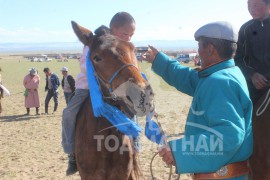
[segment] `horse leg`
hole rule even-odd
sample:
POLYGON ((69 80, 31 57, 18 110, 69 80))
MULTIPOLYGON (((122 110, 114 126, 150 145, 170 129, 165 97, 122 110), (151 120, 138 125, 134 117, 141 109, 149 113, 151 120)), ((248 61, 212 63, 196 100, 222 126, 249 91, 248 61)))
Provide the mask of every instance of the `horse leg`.
POLYGON ((121 179, 126 180, 130 179, 131 176, 132 178, 133 166, 133 151, 130 139, 128 136, 123 135, 118 132, 117 131, 118 135, 116 133, 115 135, 115 139, 116 143, 112 145, 112 147, 114 146, 118 148, 116 150, 111 152, 111 162, 110 160, 111 171, 108 175, 108 179, 110 180, 117 179, 121 179))
POLYGON ((108 171, 107 164, 108 159, 110 154, 108 153, 104 144, 105 139, 109 134, 109 130, 103 130, 110 126, 111 126, 106 119, 102 118, 98 118, 98 119, 93 116, 92 107, 90 103, 90 99, 87 98, 82 107, 78 115, 76 123, 75 150, 77 164, 80 175, 82 179, 89 180, 102 180, 106 179, 108 171))
POLYGON ((97 153, 93 153, 95 145, 95 140, 93 143, 93 139, 92 137, 95 131, 93 131, 94 123, 92 120, 94 119, 92 110, 89 98, 87 98, 78 114, 76 121, 75 142, 75 152, 77 165, 79 173, 81 177, 81 179, 86 180, 91 179, 91 175, 93 175, 94 174, 92 165, 95 161, 95 157, 93 156, 97 153), (89 145, 92 143, 92 146, 89 145))
POLYGON ((104 168, 106 164, 105 159, 106 161, 106 155, 104 152, 104 148, 100 142, 99 138, 100 136, 102 141, 103 134, 95 135, 98 134, 97 121, 95 118, 90 116, 90 118, 83 115, 77 120, 76 133, 76 151, 75 149, 78 168, 81 178, 87 180, 99 180, 106 179, 106 169, 104 168))
POLYGON ((105 180, 103 179, 113 180, 117 179, 121 180, 134 179, 138 179, 138 177, 133 175, 138 175, 137 170, 139 170, 138 165, 136 160, 134 160, 135 155, 133 153, 132 144, 128 136, 123 135, 104 118, 95 118, 93 115, 92 109, 89 97, 84 103, 78 115, 76 123, 75 150, 77 164, 80 175, 83 180, 105 180))

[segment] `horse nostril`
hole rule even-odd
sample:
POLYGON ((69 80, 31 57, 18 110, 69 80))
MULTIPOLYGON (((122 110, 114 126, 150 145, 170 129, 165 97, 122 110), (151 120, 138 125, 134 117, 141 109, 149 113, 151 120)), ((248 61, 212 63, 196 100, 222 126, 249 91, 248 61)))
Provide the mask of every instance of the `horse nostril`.
POLYGON ((134 78, 129 78, 128 81, 132 83, 134 83, 135 79, 134 81, 134 78))
POLYGON ((152 87, 149 85, 148 84, 145 88, 145 90, 149 92, 149 95, 154 95, 153 90, 152 92, 152 87))
POLYGON ((132 103, 132 101, 130 97, 128 96, 125 97, 132 103))
POLYGON ((144 88, 147 90, 151 90, 152 89, 150 85, 149 84, 144 88))

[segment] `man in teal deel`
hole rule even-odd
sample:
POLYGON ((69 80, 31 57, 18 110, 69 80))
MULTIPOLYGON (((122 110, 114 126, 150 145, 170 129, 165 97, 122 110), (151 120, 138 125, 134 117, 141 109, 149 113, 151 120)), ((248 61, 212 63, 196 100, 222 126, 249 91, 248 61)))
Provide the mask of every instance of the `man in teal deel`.
POLYGON ((185 128, 185 136, 181 139, 169 141, 169 146, 165 146, 159 149, 159 154, 168 165, 175 165, 177 174, 188 173, 192 173, 194 179, 249 179, 248 158, 252 155, 253 143, 251 118, 252 110, 252 103, 250 99, 246 81, 241 71, 235 64, 233 59, 237 46, 237 31, 227 22, 215 22, 204 25, 195 32, 195 38, 198 42, 198 52, 202 63, 200 71, 196 71, 188 67, 183 66, 175 60, 171 59, 163 53, 157 51, 154 47, 150 46, 149 54, 150 58, 149 62, 152 62, 152 70, 161 77, 169 84, 178 90, 193 97, 185 128))

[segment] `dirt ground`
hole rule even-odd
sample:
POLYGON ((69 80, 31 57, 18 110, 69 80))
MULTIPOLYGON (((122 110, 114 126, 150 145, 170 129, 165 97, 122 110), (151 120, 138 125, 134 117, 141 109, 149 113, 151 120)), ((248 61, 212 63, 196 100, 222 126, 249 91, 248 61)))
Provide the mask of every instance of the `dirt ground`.
MULTIPOLYGON (((49 67, 61 77, 60 69, 63 65, 69 67, 71 74, 76 75, 79 71, 79 65, 76 60, 62 63, 56 62, 29 62, 21 57, 5 56, 1 56, 0 63, 3 84, 11 91, 11 96, 6 96, 2 99, 3 111, 0 118, 0 179, 81 179, 78 173, 70 177, 66 177, 65 173, 67 165, 67 155, 63 153, 61 145, 61 123, 62 111, 65 105, 62 89, 60 90, 59 105, 58 112, 54 114, 35 116, 35 109, 31 109, 31 116, 24 115, 26 112, 24 105, 23 86, 22 84, 23 78, 28 72, 29 68, 34 67, 38 68, 41 81, 39 92, 41 103, 41 112, 44 113, 44 100, 46 95, 44 91, 45 83, 45 77, 42 71, 45 66, 49 67)), ((164 83, 160 78, 151 71, 150 65, 146 63, 142 63, 142 71, 146 73, 149 80, 154 90, 156 109, 159 114, 159 120, 168 135, 176 134, 182 132, 187 114, 192 98, 179 92, 164 83)), ((139 162, 143 175, 142 179, 151 179, 150 168, 150 161, 156 151, 157 146, 146 139, 142 133, 141 140, 142 149, 139 155, 139 162)), ((157 156, 153 164, 154 176, 158 179, 168 179, 169 169, 157 156)), ((145 118, 140 118, 139 123, 143 128, 145 124, 145 118)), ((181 180, 186 180, 191 179, 188 175, 181 175, 181 180)), ((52 113, 53 102, 51 99, 49 110, 52 113)), ((172 179, 176 179, 177 175, 174 174, 172 179)))

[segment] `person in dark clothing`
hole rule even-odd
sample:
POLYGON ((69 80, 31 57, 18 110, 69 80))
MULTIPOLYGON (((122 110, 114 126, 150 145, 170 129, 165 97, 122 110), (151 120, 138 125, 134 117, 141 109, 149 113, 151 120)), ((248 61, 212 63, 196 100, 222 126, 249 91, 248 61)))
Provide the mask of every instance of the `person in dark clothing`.
POLYGON ((238 48, 236 52, 235 61, 236 63, 242 71, 247 81, 250 95, 250 96, 254 105, 264 93, 269 89, 270 83, 270 20, 270 0, 248 0, 248 10, 252 17, 253 18, 241 26, 239 33, 238 42, 238 48))
POLYGON ((67 67, 63 67, 61 70, 63 77, 62 82, 61 80, 62 90, 63 88, 65 99, 67 105, 68 103, 74 94, 75 90, 75 81, 73 77, 73 76, 68 74, 68 69, 67 67))
POLYGON ((48 91, 45 100, 45 114, 48 114, 48 107, 50 99, 53 97, 54 103, 54 109, 53 114, 57 111, 58 103, 58 88, 60 84, 59 78, 58 77, 55 73, 51 72, 51 70, 47 67, 48 68, 44 68, 43 72, 45 73, 46 77, 46 82, 45 91, 48 91))

